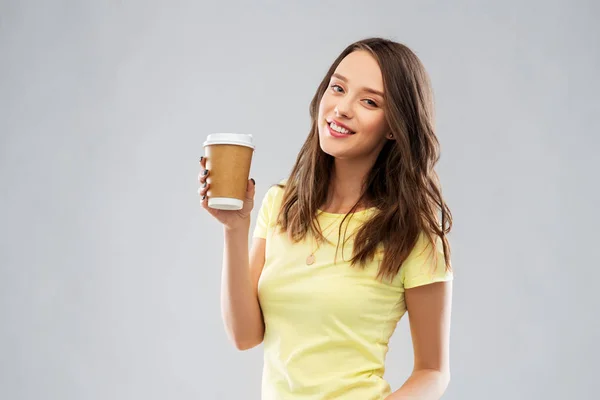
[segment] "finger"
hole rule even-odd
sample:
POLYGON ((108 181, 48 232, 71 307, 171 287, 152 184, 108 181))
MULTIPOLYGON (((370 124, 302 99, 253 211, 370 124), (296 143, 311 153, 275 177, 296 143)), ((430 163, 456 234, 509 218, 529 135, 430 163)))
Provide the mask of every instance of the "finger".
POLYGON ((198 176, 198 180, 200 184, 204 184, 209 174, 209 170, 205 169, 204 169, 202 170, 201 170, 198 176))
POLYGON ((200 202, 203 208, 204 208, 209 211, 211 210, 208 206, 208 196, 204 195, 206 194, 201 194, 202 188, 198 189, 198 190, 200 197, 200 202))
POLYGON ((200 156, 200 165, 202 169, 206 169, 206 157, 202 156, 201 158, 200 156))
POLYGON ((256 186, 255 180, 251 178, 248 181, 246 193, 246 198, 249 199, 254 199, 255 194, 256 186))
POLYGON ((218 209, 214 209, 208 206, 208 196, 201 196, 201 205, 208 213, 214 217, 216 217, 219 212, 219 210, 218 209))
POLYGON ((210 187, 210 183, 209 185, 206 181, 198 190, 198 193, 201 197, 206 195, 210 187))

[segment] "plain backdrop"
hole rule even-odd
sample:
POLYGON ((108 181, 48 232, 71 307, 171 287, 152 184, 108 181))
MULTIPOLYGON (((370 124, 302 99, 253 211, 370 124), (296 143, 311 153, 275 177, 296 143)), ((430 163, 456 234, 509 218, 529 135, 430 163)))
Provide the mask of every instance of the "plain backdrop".
MULTIPOLYGON (((287 176, 309 129, 308 104, 330 64, 346 45, 363 37, 382 36, 404 42, 419 55, 431 76, 436 97, 437 129, 442 150, 438 170, 455 222, 451 237, 455 275, 451 345, 452 380, 444 399, 597 399, 600 326, 597 290, 599 279, 599 138, 600 4, 596 1, 291 1, 215 2, 167 0, 57 1, 0 0, 0 398, 8 400, 259 399, 263 347, 239 353, 228 340, 221 321, 219 299, 223 230, 199 206, 197 177, 203 141, 208 133, 230 131, 253 134, 257 145, 252 171, 259 201, 270 185, 287 176)), ((386 376, 396 390, 412 371, 412 351, 407 319, 402 319, 391 341, 386 376)))

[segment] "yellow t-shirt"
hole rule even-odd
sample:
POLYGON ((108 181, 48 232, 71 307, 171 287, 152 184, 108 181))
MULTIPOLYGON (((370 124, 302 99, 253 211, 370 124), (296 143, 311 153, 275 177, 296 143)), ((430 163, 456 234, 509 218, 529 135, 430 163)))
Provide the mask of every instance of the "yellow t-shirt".
MULTIPOLYGON (((320 400, 333 399, 356 400, 381 400, 391 393, 390 385, 383 379, 385 358, 388 350, 388 342, 400 319, 405 314, 404 289, 452 278, 452 273, 445 271, 443 254, 439 248, 434 252, 422 236, 393 281, 376 279, 381 253, 363 269, 359 266, 351 267, 348 261, 352 254, 352 237, 347 241, 342 253, 342 241, 338 250, 337 263, 334 264, 339 225, 344 215, 321 212, 318 217, 323 233, 332 242, 323 244, 315 253, 315 263, 307 265, 306 260, 316 246, 310 235, 303 242, 292 243, 285 234, 274 229, 277 216, 282 201, 283 189, 273 185, 263 199, 253 236, 266 239, 266 258, 258 287, 258 294, 265 322, 262 400, 320 400)), ((346 238, 368 218, 372 210, 363 210, 355 213, 343 223, 342 238, 347 224, 346 238)))

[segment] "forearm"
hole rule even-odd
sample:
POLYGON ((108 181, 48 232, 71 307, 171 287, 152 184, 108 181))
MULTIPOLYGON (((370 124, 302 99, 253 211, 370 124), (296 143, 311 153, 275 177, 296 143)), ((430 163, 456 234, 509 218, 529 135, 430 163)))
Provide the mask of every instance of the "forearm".
POLYGON ((388 396, 385 400, 439 400, 444 393, 449 383, 449 373, 445 373, 435 370, 428 370, 424 369, 414 371, 400 389, 388 396))
POLYGON ((264 325, 257 294, 251 279, 249 264, 249 249, 248 242, 249 224, 233 230, 224 228, 224 249, 222 273, 221 304, 223 318, 227 332, 239 350, 243 350, 254 347, 261 342, 264 334, 264 325))

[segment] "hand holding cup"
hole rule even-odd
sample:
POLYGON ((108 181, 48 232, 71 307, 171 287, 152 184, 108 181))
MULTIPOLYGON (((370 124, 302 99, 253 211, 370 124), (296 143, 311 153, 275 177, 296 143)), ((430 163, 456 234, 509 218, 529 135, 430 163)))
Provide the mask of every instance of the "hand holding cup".
POLYGON ((236 228, 244 223, 248 223, 250 219, 250 213, 254 206, 255 184, 254 179, 248 179, 254 148, 251 135, 233 134, 211 134, 204 143, 205 155, 200 161, 201 169, 198 179, 200 186, 198 192, 200 196, 202 205, 211 215, 228 228, 236 228))

